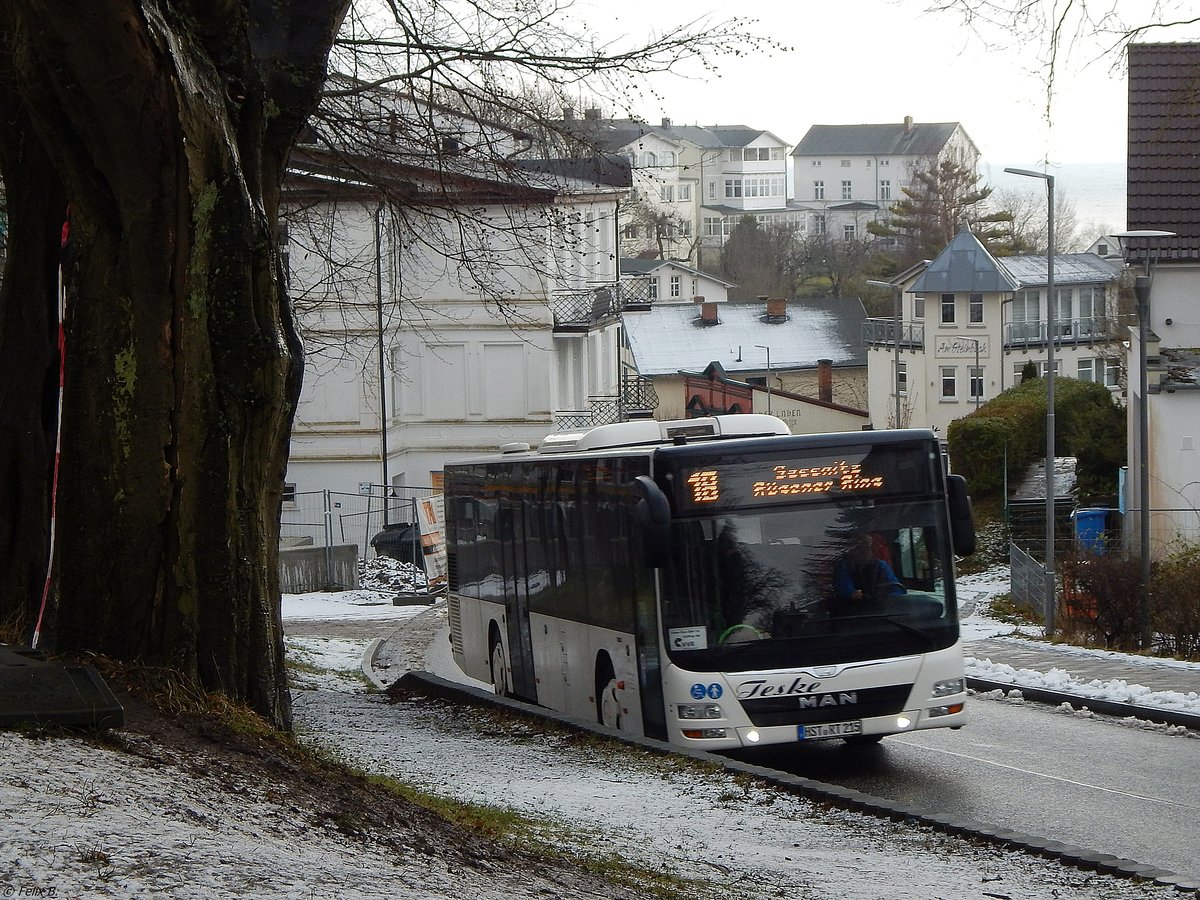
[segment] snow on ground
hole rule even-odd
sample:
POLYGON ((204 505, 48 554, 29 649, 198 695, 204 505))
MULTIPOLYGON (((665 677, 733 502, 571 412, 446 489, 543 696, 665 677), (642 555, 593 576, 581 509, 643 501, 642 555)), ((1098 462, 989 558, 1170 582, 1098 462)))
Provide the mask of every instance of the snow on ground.
MULTIPOLYGON (((1186 713, 1200 716, 1200 696, 1197 692, 1155 691, 1127 679, 1083 680, 1056 666, 1048 667, 1045 673, 969 655, 972 641, 997 640, 1028 646, 1025 636, 1040 637, 1045 633, 1039 626, 1015 626, 987 617, 991 600, 1008 590, 1008 566, 995 566, 981 573, 959 577, 957 584, 963 614, 962 633, 968 648, 965 664, 967 675, 981 679, 1070 694, 1084 699, 1101 700, 1186 713)), ((1046 645, 1068 667, 1072 659, 1084 658, 1109 660, 1124 667, 1173 668, 1195 672, 1200 671, 1200 663, 1065 645, 1046 645)))
MULTIPOLYGON (((1025 900, 1172 897, 1173 891, 1076 870, 1012 851, 971 843, 924 828, 820 806, 726 773, 527 725, 488 712, 418 697, 391 704, 360 674, 366 648, 422 613, 444 616, 444 606, 394 606, 387 592, 364 588, 355 592, 285 596, 284 615, 298 732, 303 740, 370 772, 391 775, 436 794, 515 809, 547 824, 543 841, 601 859, 611 854, 697 882, 696 898, 961 898, 1018 896, 1025 900)), ((198 760, 165 761, 139 735, 118 735, 135 753, 72 738, 37 739, 0 731, 0 892, 5 896, 115 897, 382 898, 504 900, 558 895, 533 871, 513 877, 449 868, 437 858, 378 852, 278 801, 269 784, 218 778, 198 760)), ((1013 629, 979 620, 966 626, 1001 635, 1013 629)), ((972 588, 982 610, 989 588, 985 579, 972 588)))

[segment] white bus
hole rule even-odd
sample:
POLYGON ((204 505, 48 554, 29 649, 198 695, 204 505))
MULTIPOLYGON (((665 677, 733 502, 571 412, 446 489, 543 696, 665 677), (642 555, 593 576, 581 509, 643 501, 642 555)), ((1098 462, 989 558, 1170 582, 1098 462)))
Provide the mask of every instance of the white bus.
POLYGON ((445 467, 450 636, 455 661, 468 676, 493 684, 495 692, 675 744, 715 750, 828 738, 867 743, 892 733, 965 724, 965 686, 952 558, 974 552, 974 533, 964 481, 946 470, 933 432, 910 430, 793 436, 777 417, 748 414, 667 422, 633 421, 548 437, 535 452, 523 444, 504 447, 498 456, 445 467))

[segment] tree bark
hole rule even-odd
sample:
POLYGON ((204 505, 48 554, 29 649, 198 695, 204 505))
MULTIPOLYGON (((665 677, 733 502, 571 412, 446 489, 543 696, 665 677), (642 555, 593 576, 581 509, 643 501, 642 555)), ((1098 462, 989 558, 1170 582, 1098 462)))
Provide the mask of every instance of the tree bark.
POLYGON ((253 706, 281 727, 291 723, 283 660, 278 571, 279 510, 291 421, 299 389, 301 358, 277 250, 276 219, 281 177, 292 141, 317 100, 327 55, 347 0, 107 0, 103 3, 61 4, 54 0, 13 0, 12 42, 16 93, 47 149, 70 202, 66 372, 56 568, 58 595, 55 646, 169 665, 253 706))

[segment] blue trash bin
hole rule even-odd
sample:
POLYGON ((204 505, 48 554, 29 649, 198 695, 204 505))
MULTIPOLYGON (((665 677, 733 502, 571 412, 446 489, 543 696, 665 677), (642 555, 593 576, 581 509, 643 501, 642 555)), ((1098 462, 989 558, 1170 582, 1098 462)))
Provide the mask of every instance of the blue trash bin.
POLYGON ((1106 521, 1110 510, 1106 508, 1083 508, 1071 513, 1075 523, 1075 533, 1078 546, 1084 550, 1100 554, 1106 552, 1106 521))

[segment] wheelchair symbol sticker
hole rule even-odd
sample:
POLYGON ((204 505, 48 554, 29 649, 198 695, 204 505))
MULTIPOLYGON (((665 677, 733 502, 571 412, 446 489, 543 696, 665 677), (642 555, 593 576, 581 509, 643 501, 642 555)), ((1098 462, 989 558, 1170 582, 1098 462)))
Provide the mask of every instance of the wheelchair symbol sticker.
POLYGON ((690 693, 693 699, 700 700, 707 698, 713 700, 719 699, 724 691, 718 682, 706 686, 698 683, 691 686, 690 693))

